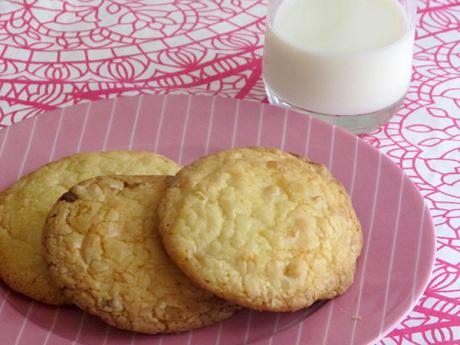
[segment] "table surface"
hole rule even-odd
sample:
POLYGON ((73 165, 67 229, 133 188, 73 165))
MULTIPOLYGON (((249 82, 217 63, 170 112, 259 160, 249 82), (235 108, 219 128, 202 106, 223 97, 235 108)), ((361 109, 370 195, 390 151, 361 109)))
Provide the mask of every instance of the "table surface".
MULTIPOLYGON (((163 0, 159 1, 137 0, 130 1, 78 0, 61 1, 41 0, 1 0, 0 6, 0 129, 56 108, 93 100, 140 94, 187 93, 225 96, 236 98, 266 101, 261 74, 261 68, 266 0, 163 0)), ((389 156, 417 185, 431 211, 437 232, 437 256, 431 280, 426 292, 406 318, 378 344, 453 344, 460 341, 460 2, 454 0, 423 0, 418 3, 418 22, 414 55, 413 79, 403 107, 384 127, 361 138, 389 156)))

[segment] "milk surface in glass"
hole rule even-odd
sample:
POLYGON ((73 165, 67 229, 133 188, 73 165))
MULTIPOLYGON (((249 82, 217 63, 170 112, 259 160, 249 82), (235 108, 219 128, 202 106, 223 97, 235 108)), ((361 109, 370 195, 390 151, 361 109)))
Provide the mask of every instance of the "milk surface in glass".
POLYGON ((263 72, 265 83, 272 93, 289 104, 304 109, 320 113, 338 115, 354 115, 370 113, 392 105, 403 97, 408 87, 411 76, 413 30, 409 26, 405 11, 397 0, 284 0, 267 23, 265 43, 263 72))

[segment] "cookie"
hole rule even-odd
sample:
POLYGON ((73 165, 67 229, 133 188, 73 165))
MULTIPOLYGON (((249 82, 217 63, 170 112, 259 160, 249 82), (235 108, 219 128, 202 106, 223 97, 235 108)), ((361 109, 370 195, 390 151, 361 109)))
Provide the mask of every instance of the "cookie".
POLYGON ((293 311, 307 307, 319 300, 332 298, 344 292, 353 283, 356 261, 362 246, 362 235, 360 223, 355 213, 350 199, 343 186, 320 164, 304 160, 276 149, 251 147, 229 150, 207 156, 182 169, 174 178, 158 209, 160 220, 160 232, 166 250, 175 263, 193 280, 202 287, 222 298, 249 308, 271 311, 293 311))
POLYGON ((111 152, 80 153, 48 164, 22 178, 8 189, 0 194, 0 277, 13 289, 39 301, 51 304, 65 304, 65 299, 61 292, 51 283, 42 255, 41 238, 42 230, 46 217, 56 200, 71 187, 77 183, 89 178, 100 175, 119 174, 174 174, 179 168, 177 164, 162 156, 148 152, 115 151, 111 152))
POLYGON ((45 256, 51 276, 67 297, 80 308, 101 318, 113 326, 128 330, 147 333, 172 332, 184 331, 211 324, 229 317, 234 313, 236 307, 195 286, 171 261, 163 249, 157 227, 156 207, 167 186, 167 176, 99 177, 85 181, 75 186, 56 203, 49 216, 44 229, 43 238, 45 256))

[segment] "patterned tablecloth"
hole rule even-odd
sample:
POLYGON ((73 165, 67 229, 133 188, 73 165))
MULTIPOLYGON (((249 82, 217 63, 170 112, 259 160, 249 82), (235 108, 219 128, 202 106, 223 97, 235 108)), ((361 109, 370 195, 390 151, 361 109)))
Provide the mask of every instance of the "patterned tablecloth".
MULTIPOLYGON (((266 101, 261 74, 261 63, 266 2, 262 0, 75 0, 62 1, 41 0, 1 0, 0 5, 0 129, 55 108, 92 100, 145 93, 154 94, 177 92, 200 94, 217 94, 231 97, 266 101)), ((385 127, 362 138, 385 153, 408 174, 420 190, 431 210, 437 233, 437 256, 431 281, 424 295, 410 313, 380 344, 460 344, 460 2, 453 0, 422 0, 418 5, 419 18, 415 48, 413 80, 403 108, 385 127)))

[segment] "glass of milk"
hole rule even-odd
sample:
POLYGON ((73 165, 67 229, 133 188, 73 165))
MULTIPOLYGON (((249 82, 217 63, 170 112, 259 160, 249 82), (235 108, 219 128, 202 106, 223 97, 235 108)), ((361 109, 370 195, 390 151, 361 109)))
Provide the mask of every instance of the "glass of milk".
POLYGON ((355 133, 364 133, 378 128, 396 112, 406 93, 411 79, 413 46, 416 9, 416 0, 269 0, 264 52, 263 75, 267 93, 270 103, 293 108, 345 128, 355 133))

